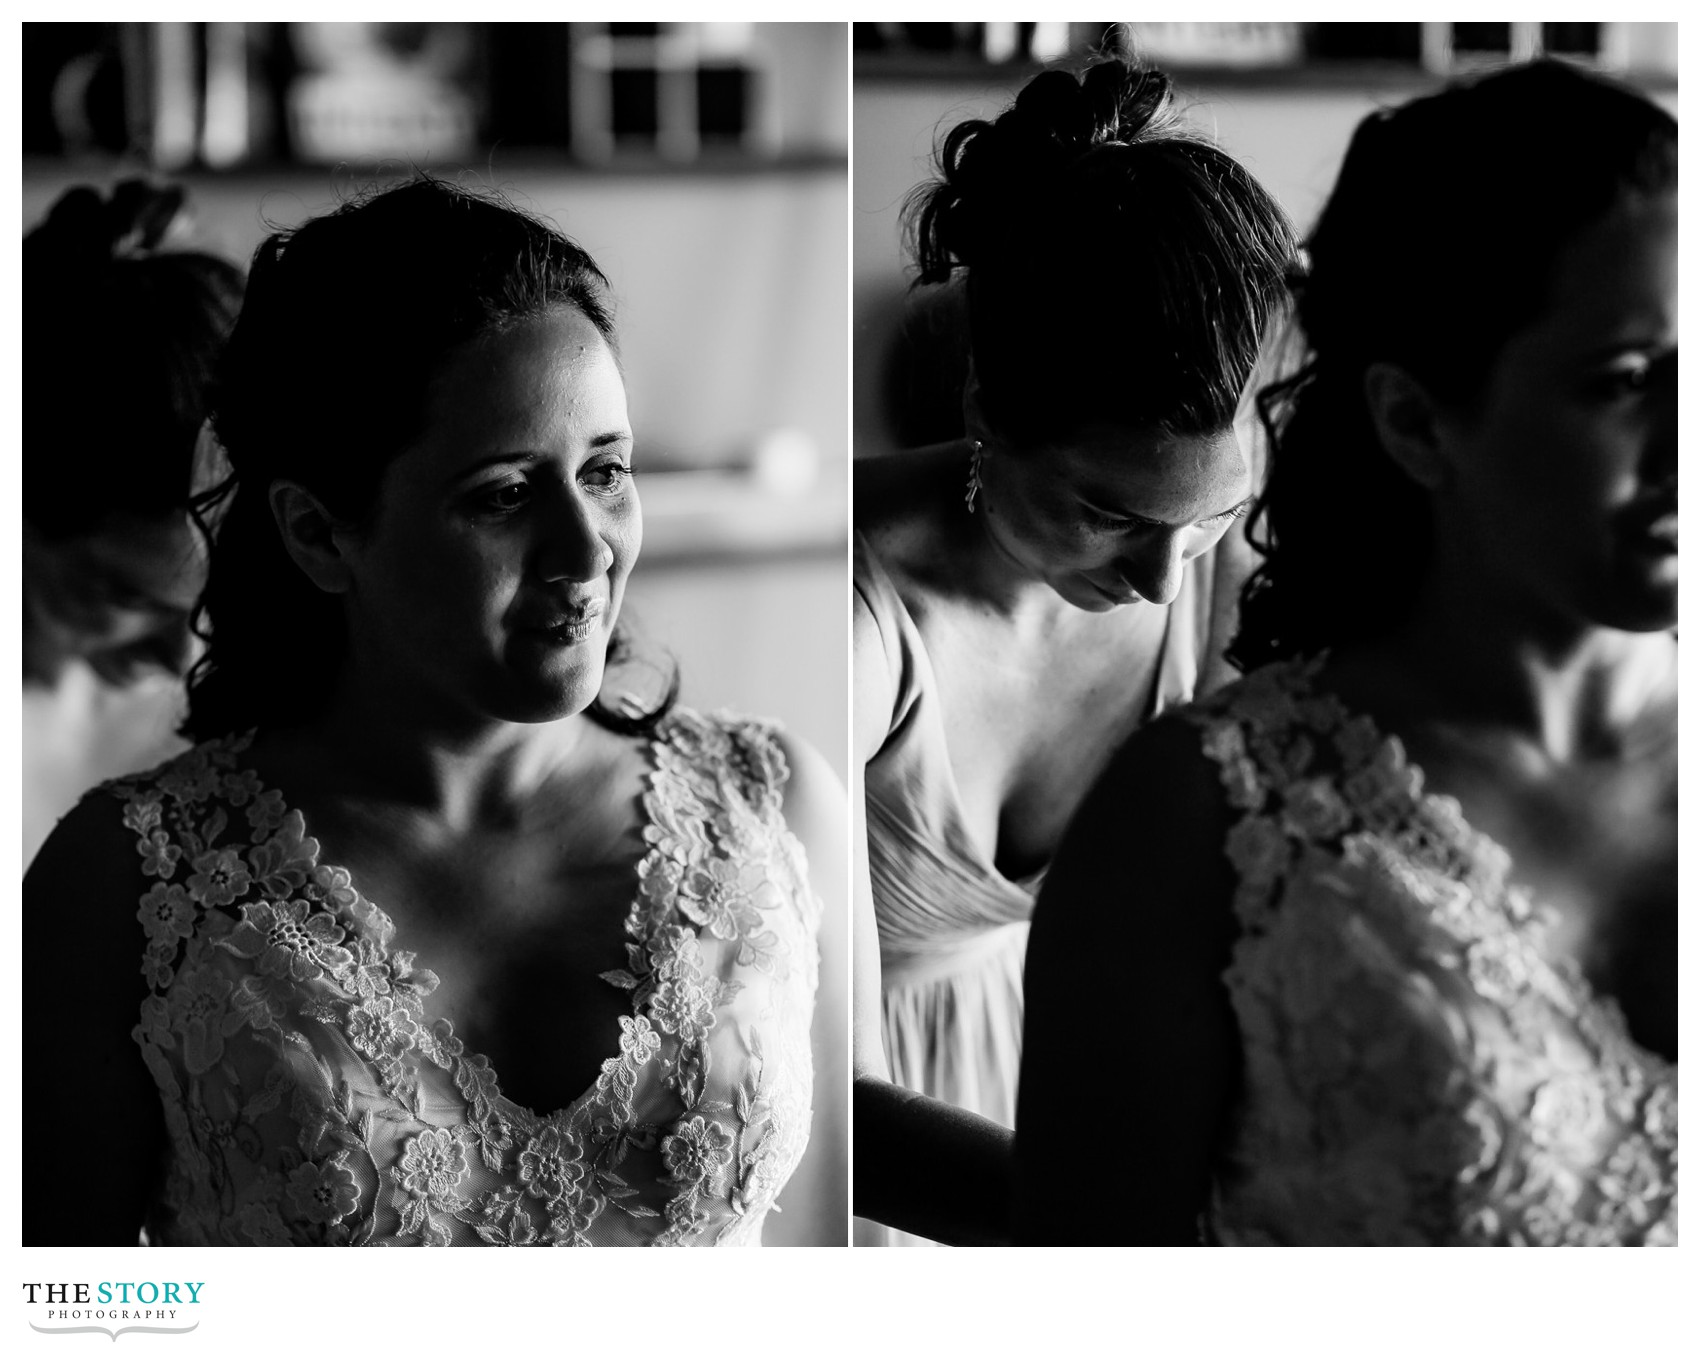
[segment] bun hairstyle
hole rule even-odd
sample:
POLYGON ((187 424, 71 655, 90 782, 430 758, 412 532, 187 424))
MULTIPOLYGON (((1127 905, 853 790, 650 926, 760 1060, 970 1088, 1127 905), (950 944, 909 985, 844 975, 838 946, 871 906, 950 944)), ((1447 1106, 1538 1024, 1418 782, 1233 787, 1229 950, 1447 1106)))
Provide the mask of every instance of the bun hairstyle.
MULTIPOLYGON (((197 509, 213 541, 209 578, 196 621, 209 646, 189 677, 190 710, 182 732, 197 741, 255 727, 289 726, 316 714, 331 695, 346 647, 342 601, 317 589, 288 555, 270 511, 268 488, 280 478, 305 486, 338 520, 357 525, 371 521, 384 469, 419 436, 430 382, 449 353, 476 338, 561 306, 575 307, 614 345, 607 281, 590 255, 550 225, 498 197, 422 176, 386 190, 374 191, 262 242, 253 259, 247 297, 219 371, 212 425, 232 467, 230 476, 199 499, 197 509)), ((649 731, 673 702, 678 676, 669 667, 665 694, 654 708, 593 706, 589 715, 613 730, 649 731)), ((623 658, 629 645, 621 628, 610 644, 609 665, 623 658)))
POLYGON ((1258 398, 1271 447, 1269 480, 1251 524, 1253 541, 1265 558, 1243 594, 1240 631, 1227 655, 1241 669, 1375 635, 1395 627, 1409 609, 1426 568, 1430 547, 1430 500, 1382 451, 1363 397, 1364 373, 1378 360, 1399 364, 1440 401, 1465 404, 1480 394, 1506 341, 1541 313, 1556 255, 1579 230, 1605 216, 1625 195, 1662 193, 1676 185, 1676 122, 1642 95, 1557 61, 1513 67, 1368 116, 1353 135, 1336 184, 1308 241, 1309 271, 1294 282, 1293 344, 1300 366, 1258 398))
POLYGON ((127 179, 106 196, 85 185, 67 191, 23 242, 23 375, 28 398, 24 406, 23 509, 25 522, 46 538, 60 540, 100 530, 116 519, 152 519, 184 508, 189 500, 195 449, 207 412, 207 389, 218 354, 241 303, 242 275, 234 265, 211 255, 164 248, 169 231, 182 218, 184 190, 127 179))
POLYGON ((904 212, 919 283, 940 283, 965 270, 970 344, 984 413, 1001 435, 1019 447, 1061 442, 1072 432, 1105 423, 1192 435, 1216 432, 1230 425, 1269 321, 1283 302, 1296 241, 1283 211, 1241 165, 1184 126, 1174 108, 1171 82, 1163 73, 1108 60, 1075 75, 1055 69, 1036 76, 998 119, 966 121, 948 132, 938 153, 939 179, 913 192, 904 212))

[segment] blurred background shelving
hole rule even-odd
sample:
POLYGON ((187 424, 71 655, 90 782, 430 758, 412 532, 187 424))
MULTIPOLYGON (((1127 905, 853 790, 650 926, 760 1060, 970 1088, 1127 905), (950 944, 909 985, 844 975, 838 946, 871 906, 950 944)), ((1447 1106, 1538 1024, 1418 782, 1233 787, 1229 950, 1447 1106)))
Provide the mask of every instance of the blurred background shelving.
POLYGON ((1294 87, 1377 84, 1417 85, 1483 65, 1549 54, 1588 63, 1651 88, 1676 85, 1675 24, 1591 22, 1073 22, 999 22, 857 23, 854 27, 855 72, 857 81, 979 82, 999 67, 1010 78, 1029 76, 1047 64, 1104 53, 1140 57, 1195 82, 1294 87))
MULTIPOLYGON (((186 184, 195 215, 195 243, 245 261, 265 235, 414 169, 503 190, 517 203, 549 217, 592 252, 614 283, 625 361, 647 470, 743 472, 762 495, 822 498, 845 458, 842 299, 848 122, 846 30, 842 24, 666 23, 31 23, 23 25, 23 227, 27 229, 68 185, 147 172, 186 184)), ((829 544, 825 514, 805 506, 743 534, 692 530, 706 515, 680 514, 680 534, 661 533, 658 552, 798 551, 829 544)), ((725 477, 694 482, 723 522, 741 512, 725 477)), ((667 505, 694 503, 682 484, 662 493, 667 505)))

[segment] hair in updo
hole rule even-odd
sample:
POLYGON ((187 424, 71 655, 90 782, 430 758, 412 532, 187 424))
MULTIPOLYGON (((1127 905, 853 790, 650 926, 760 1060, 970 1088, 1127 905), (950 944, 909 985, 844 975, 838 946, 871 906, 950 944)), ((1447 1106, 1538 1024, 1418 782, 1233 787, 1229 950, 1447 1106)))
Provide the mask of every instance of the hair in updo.
POLYGON ((105 197, 89 186, 74 187, 56 201, 46 219, 23 240, 24 520, 49 539, 64 539, 109 527, 114 519, 150 519, 183 510, 189 500, 195 449, 206 415, 206 393, 216 359, 240 305, 243 276, 233 264, 209 254, 170 248, 164 243, 186 204, 182 188, 123 180, 105 197))
POLYGON ((948 132, 938 153, 940 178, 912 192, 904 211, 919 283, 941 283, 965 269, 969 339, 983 410, 999 434, 1017 445, 1054 444, 1085 428, 1108 424, 1196 436, 1229 426, 1271 317, 1282 304, 1296 241, 1277 202, 1234 159, 1187 128, 1173 107, 1171 81, 1162 73, 1107 60, 1076 75, 1053 69, 1034 78, 996 121, 965 121, 948 132))
POLYGON ((1365 371, 1376 361, 1399 364, 1439 400, 1462 406, 1479 396, 1506 341, 1541 312, 1557 254, 1580 230, 1606 215, 1627 193, 1654 194, 1676 184, 1676 122, 1642 95, 1571 66, 1546 60, 1507 69, 1371 115, 1357 126, 1335 186, 1308 241, 1309 271, 1294 281, 1293 343, 1300 366, 1259 396, 1259 410, 1270 437, 1270 477, 1252 522, 1252 542, 1266 558, 1243 592, 1239 633, 1227 655, 1242 669, 1376 635, 1397 625, 1406 614, 1428 564, 1431 531, 1429 495, 1402 472, 1380 446, 1363 394, 1365 371))
MULTIPOLYGON (((370 522, 384 470, 420 436, 429 388, 450 352, 484 335, 565 305, 578 309, 612 346, 614 335, 607 281, 590 256, 550 225, 498 197, 422 176, 386 190, 369 193, 262 243, 253 259, 246 300, 220 367, 212 414, 214 430, 230 461, 231 475, 197 504, 215 544, 197 622, 209 645, 189 677, 190 707, 183 733, 198 740, 257 727, 289 726, 318 712, 330 696, 346 649, 342 600, 318 589, 289 557, 272 516, 268 492, 273 480, 288 479, 308 489, 338 520, 359 526, 370 522)), ((677 694, 677 674, 668 670, 666 693, 652 710, 606 707, 600 695, 588 714, 609 729, 639 734, 652 728, 677 694)), ((622 624, 610 644, 610 666, 629 650, 622 624)))

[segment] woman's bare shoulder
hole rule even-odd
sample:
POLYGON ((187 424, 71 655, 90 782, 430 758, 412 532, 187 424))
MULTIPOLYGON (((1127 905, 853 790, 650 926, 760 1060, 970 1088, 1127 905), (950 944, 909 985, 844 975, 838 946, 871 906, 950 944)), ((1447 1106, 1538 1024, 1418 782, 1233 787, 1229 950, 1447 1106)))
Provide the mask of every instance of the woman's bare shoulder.
POLYGON ((775 732, 775 742, 786 761, 787 775, 782 809, 789 829, 807 848, 811 865, 818 871, 832 864, 834 881, 841 877, 849 826, 844 785, 824 755, 795 734, 781 730, 775 732))
POLYGON ((959 512, 967 465, 955 444, 946 444, 861 457, 854 464, 855 523, 857 530, 885 564, 901 571, 936 545, 944 515, 952 506, 959 512))

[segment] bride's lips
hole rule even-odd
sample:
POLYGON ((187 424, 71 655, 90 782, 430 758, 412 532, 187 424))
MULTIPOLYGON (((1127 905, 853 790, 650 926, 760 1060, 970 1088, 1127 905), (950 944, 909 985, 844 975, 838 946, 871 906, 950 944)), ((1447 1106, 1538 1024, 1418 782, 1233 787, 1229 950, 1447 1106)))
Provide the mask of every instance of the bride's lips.
POLYGON ((521 635, 546 645, 570 645, 587 639, 595 633, 607 607, 606 599, 592 599, 575 608, 561 609, 525 617, 516 624, 516 629, 521 635))

